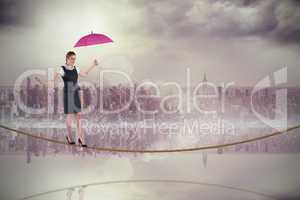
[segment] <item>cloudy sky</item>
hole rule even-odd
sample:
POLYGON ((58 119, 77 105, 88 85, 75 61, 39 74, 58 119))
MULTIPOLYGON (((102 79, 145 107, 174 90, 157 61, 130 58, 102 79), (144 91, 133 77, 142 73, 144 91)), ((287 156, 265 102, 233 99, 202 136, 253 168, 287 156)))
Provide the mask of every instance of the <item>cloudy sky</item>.
MULTIPOLYGON (((186 79, 185 71, 188 66, 191 70, 193 83, 198 83, 206 72, 209 81, 216 82, 234 82, 241 85, 253 85, 259 80, 285 66, 288 66, 288 85, 300 85, 300 55, 300 2, 296 0, 270 0, 266 1, 252 0, 152 0, 118 0, 114 1, 96 0, 91 1, 67 0, 0 0, 0 40, 1 46, 0 53, 1 79, 0 84, 12 84, 21 73, 29 69, 46 69, 50 67, 58 67, 64 63, 64 56, 67 50, 75 50, 78 55, 78 64, 82 67, 89 65, 93 58, 98 58, 104 68, 119 68, 129 73, 134 80, 177 81, 184 83, 186 79), (74 49, 73 45, 82 36, 92 31, 109 35, 115 43, 93 47, 74 49)), ((96 79, 95 72, 91 78, 96 79)))

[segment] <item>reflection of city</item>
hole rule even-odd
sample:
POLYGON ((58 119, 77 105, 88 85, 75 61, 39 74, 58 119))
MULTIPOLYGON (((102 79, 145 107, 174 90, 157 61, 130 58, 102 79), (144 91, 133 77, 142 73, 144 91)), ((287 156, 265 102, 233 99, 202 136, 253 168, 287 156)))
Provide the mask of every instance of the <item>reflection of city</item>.
POLYGON ((81 200, 84 200, 84 196, 85 188, 87 186, 79 186, 81 187, 69 188, 66 192, 66 200, 70 200, 75 199, 73 197, 75 192, 77 192, 78 198, 77 197, 76 199, 81 200))
MULTIPOLYGON (((206 198, 211 197, 208 199, 228 199, 224 197, 230 194, 230 199, 240 199, 245 197, 249 195, 256 198, 269 200, 272 199, 277 199, 270 195, 264 193, 242 188, 217 184, 198 182, 194 181, 182 180, 153 180, 141 179, 139 180, 129 180, 111 181, 95 183, 80 185, 68 188, 63 188, 59 189, 31 195, 22 199, 34 199, 34 198, 52 195, 53 197, 60 198, 64 195, 66 196, 66 200, 84 200, 86 196, 87 191, 89 191, 89 197, 98 197, 101 193, 101 197, 106 195, 101 192, 101 187, 108 189, 110 191, 108 188, 118 188, 118 186, 126 185, 127 188, 133 185, 142 189, 144 187, 151 188, 155 191, 151 191, 152 195, 155 194, 157 189, 160 185, 164 188, 171 188, 167 191, 174 190, 173 195, 177 195, 175 191, 179 191, 177 187, 184 188, 189 188, 189 192, 195 192, 197 196, 206 196, 206 198), (206 189, 204 193, 203 191, 199 192, 199 188, 203 188, 202 187, 206 189), (94 187, 100 188, 100 191, 94 190, 88 190, 90 189, 94 189, 94 187), (215 191, 218 190, 223 191, 221 195, 215 191), (214 193, 210 193, 210 189, 214 191, 214 193), (147 186, 152 185, 152 187, 147 187, 147 186), (157 187, 153 187, 154 186, 159 186, 157 187)), ((145 197, 145 194, 132 194, 130 195, 145 197)), ((123 194, 122 199, 128 199, 126 194, 123 194)), ((129 198, 132 199, 132 196, 129 198)))
MULTIPOLYGON (((165 110, 174 112, 170 113, 163 112, 160 106, 163 97, 155 96, 155 89, 146 87, 138 90, 134 87, 134 92, 150 97, 137 99, 137 101, 132 101, 129 107, 121 112, 113 114, 101 114, 98 108, 102 102, 104 110, 115 110, 121 108, 128 103, 131 89, 124 85, 117 86, 104 87, 104 91, 100 91, 100 87, 96 88, 98 95, 103 92, 103 102, 97 101, 95 111, 83 116, 84 120, 88 121, 89 125, 102 123, 107 124, 119 125, 123 122, 133 123, 145 120, 151 120, 157 123, 181 123, 185 120, 213 121, 217 119, 226 120, 234 124, 235 134, 196 134, 188 137, 177 134, 169 134, 173 131, 168 130, 165 134, 158 134, 156 129, 134 126, 125 129, 119 128, 117 132, 113 130, 93 129, 85 128, 87 142, 90 146, 131 149, 150 149, 187 147, 211 144, 216 144, 245 139, 270 133, 273 129, 265 125, 257 119, 251 109, 250 101, 251 87, 237 87, 227 88, 223 95, 220 94, 225 90, 219 86, 217 90, 218 96, 213 99, 197 99, 198 106, 205 110, 217 110, 215 114, 207 114, 199 113, 195 108, 188 113, 178 108, 178 99, 170 98, 164 101, 163 106, 165 110), (143 114, 139 111, 138 107, 148 111, 158 110, 155 114, 143 114), (225 109, 221 110, 222 104, 225 109)), ((60 90, 56 88, 52 94, 54 98, 53 102, 47 102, 47 88, 38 77, 27 78, 26 86, 19 91, 20 96, 25 105, 32 108, 46 108, 48 103, 54 106, 54 114, 29 114, 22 111, 15 102, 12 86, 0 86, 0 105, 2 122, 13 122, 19 129, 45 137, 57 140, 64 141, 66 130, 63 122, 62 95, 59 94, 60 90)), ((0 134, 0 154, 21 154, 27 152, 27 162, 31 162, 31 156, 41 156, 62 154, 89 155, 96 156, 105 154, 130 155, 108 152, 93 152, 58 144, 52 143, 14 134, 0 134)), ((217 153, 245 152, 249 153, 268 152, 272 153, 281 152, 300 152, 300 135, 298 131, 293 131, 294 133, 223 149, 218 149, 217 153)), ((269 88, 261 91, 254 95, 253 102, 255 109, 259 111, 261 115, 271 118, 275 115, 275 88, 269 88)), ((300 88, 288 88, 288 119, 292 122, 296 122, 300 115, 300 88)), ((82 87, 84 98, 83 104, 86 108, 92 101, 92 95, 87 88, 82 87)), ((208 94, 212 92, 210 85, 205 85, 198 93, 208 94)), ((203 163, 207 164, 207 152, 203 152, 203 163)), ((176 92, 170 89, 165 95, 173 94, 176 92)), ((0 133, 7 132, 1 128, 0 133)), ((135 157, 139 154, 129 154, 135 157)), ((205 76, 203 82, 207 81, 205 76)))

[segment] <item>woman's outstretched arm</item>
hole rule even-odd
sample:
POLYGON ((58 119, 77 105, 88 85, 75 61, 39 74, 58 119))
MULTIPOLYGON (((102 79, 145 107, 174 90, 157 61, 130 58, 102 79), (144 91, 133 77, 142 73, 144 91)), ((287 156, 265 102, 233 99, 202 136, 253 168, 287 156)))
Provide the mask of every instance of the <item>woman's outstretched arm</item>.
POLYGON ((87 76, 90 71, 97 66, 98 66, 98 61, 95 59, 93 63, 90 67, 85 70, 81 69, 79 73, 81 77, 82 76, 84 77, 87 76))
POLYGON ((56 83, 60 76, 63 76, 64 74, 63 70, 59 70, 61 69, 54 71, 54 74, 53 79, 49 79, 48 81, 48 85, 53 85, 55 88, 56 83))

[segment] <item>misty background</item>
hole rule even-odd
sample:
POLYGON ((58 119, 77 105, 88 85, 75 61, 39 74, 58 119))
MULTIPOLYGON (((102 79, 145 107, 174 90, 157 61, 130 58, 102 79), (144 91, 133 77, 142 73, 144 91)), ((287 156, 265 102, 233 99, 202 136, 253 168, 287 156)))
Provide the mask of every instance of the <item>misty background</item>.
MULTIPOLYGON (((239 85, 252 85, 266 76, 283 67, 288 66, 288 85, 300 85, 299 55, 300 35, 300 2, 296 0, 288 0, 284 1, 276 0, 261 1, 255 0, 205 0, 201 1, 193 0, 167 0, 163 1, 153 0, 119 0, 115 1, 93 0, 84 1, 74 0, 50 0, 0 0, 0 41, 1 45, 0 54, 1 77, 0 84, 4 85, 12 84, 20 74, 29 69, 46 69, 50 67, 58 67, 64 64, 65 53, 70 50, 74 50, 78 55, 78 66, 83 67, 90 65, 94 57, 99 60, 103 68, 111 68, 124 70, 136 81, 148 80, 161 81, 177 81, 184 84, 186 80, 185 71, 187 67, 191 68, 193 84, 202 80, 205 72, 210 82, 234 82, 239 85), (74 49, 73 46, 78 39, 91 32, 107 34, 113 39, 114 43, 97 46, 74 49)), ((90 78, 96 80, 99 69, 90 78)))

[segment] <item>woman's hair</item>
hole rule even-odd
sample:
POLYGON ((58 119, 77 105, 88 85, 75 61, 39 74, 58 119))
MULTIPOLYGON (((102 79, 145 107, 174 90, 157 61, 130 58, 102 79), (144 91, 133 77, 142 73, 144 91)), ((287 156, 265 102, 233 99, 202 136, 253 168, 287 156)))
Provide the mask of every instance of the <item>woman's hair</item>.
POLYGON ((76 53, 72 51, 68 51, 70 52, 67 52, 66 57, 66 61, 67 63, 67 59, 72 56, 76 55, 76 53))

